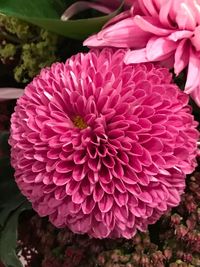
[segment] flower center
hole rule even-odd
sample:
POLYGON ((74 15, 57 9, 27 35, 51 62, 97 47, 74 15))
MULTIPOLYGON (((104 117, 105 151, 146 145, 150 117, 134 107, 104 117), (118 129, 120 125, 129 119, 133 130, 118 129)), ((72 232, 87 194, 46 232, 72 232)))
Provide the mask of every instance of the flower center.
POLYGON ((78 128, 83 129, 87 128, 87 125, 84 120, 81 116, 78 115, 74 117, 73 120, 74 125, 78 128))

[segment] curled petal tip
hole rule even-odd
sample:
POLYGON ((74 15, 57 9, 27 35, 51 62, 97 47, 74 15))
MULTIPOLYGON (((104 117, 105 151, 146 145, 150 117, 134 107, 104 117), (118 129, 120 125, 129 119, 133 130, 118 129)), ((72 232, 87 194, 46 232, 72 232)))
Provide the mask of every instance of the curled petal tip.
POLYGON ((96 34, 94 35, 93 35, 88 38, 83 42, 83 46, 94 47, 98 47, 103 45, 103 39, 98 38, 100 39, 98 39, 96 34))

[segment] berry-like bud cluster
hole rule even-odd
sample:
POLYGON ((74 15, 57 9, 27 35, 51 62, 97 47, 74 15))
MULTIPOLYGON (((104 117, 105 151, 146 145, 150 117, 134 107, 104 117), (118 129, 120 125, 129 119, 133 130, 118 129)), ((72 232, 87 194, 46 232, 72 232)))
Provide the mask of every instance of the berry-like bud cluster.
POLYGON ((16 81, 22 83, 26 83, 30 81, 34 76, 38 74, 43 67, 51 65, 53 62, 58 60, 56 55, 58 42, 58 36, 36 26, 31 25, 25 22, 15 18, 6 16, 1 14, 0 17, 0 63, 10 67, 8 68, 13 70, 13 74, 16 81))

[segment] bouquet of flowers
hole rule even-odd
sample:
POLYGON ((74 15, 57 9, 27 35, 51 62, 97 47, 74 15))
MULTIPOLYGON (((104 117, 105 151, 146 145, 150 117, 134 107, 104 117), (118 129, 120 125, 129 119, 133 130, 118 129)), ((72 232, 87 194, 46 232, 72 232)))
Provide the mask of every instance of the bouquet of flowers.
POLYGON ((200 266, 200 164, 198 160, 199 155, 200 57, 200 0, 152 0, 106 1, 102 0, 90 1, 38 0, 28 4, 25 0, 13 1, 0 1, 0 26, 2 31, 0 48, 1 64, 3 71, 0 92, 0 263, 6 267, 36 266, 49 267, 102 266, 109 267, 185 267, 200 266))

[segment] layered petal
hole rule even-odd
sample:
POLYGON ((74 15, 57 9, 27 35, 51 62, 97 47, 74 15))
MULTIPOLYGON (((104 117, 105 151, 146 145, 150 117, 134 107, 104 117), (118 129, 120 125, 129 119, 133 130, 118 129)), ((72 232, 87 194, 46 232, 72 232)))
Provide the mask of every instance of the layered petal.
MULTIPOLYGON (((196 165, 197 141, 199 135, 196 129, 197 124, 191 114, 191 110, 187 104, 189 98, 178 87, 171 82, 171 75, 167 69, 151 64, 131 64, 127 66, 123 62, 126 50, 101 49, 103 50, 93 50, 85 54, 80 53, 70 58, 64 63, 55 63, 49 68, 45 69, 26 87, 23 95, 18 100, 16 108, 11 120, 11 132, 10 139, 12 164, 15 170, 15 180, 22 192, 32 203, 33 207, 40 216, 49 216, 50 221, 57 227, 68 227, 76 233, 86 233, 95 238, 114 238, 121 237, 130 238, 135 235, 137 230, 145 231, 149 225, 157 221, 162 214, 179 204, 180 198, 185 186, 185 178, 187 174, 193 171, 196 165)), ((189 71, 199 74, 195 69, 198 63, 193 50, 191 50, 189 71)), ((162 40, 158 40, 160 55, 164 52, 162 40)), ((187 83, 190 91, 192 89, 190 79, 187 83)), ((177 56, 181 58, 182 48, 177 56)), ((194 95, 199 92, 194 90, 194 95)))

